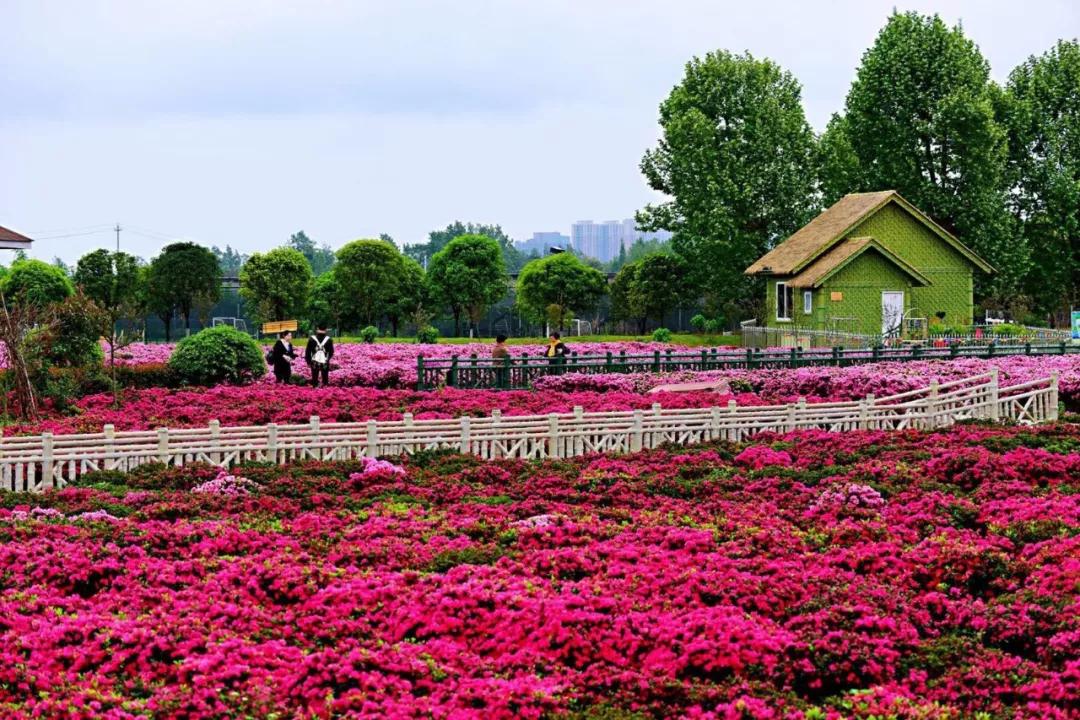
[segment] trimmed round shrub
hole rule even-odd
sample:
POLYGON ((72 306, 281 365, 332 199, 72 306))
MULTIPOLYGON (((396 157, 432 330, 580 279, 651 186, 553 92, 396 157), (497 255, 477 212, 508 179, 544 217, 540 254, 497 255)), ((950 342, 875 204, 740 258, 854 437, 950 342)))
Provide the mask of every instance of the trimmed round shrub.
POLYGON ((261 347, 252 337, 230 326, 223 325, 205 329, 180 341, 169 360, 169 367, 183 384, 208 386, 220 383, 241 384, 250 382, 263 376, 267 370, 261 347))
POLYGON ((424 344, 433 344, 437 343, 440 334, 437 328, 429 325, 418 329, 417 334, 417 343, 424 344))
POLYGON ((652 336, 653 341, 666 343, 671 341, 672 337, 672 333, 669 329, 661 327, 656 329, 653 333, 652 336))
POLYGON ((13 263, 9 271, 4 275, 0 286, 9 302, 24 303, 41 307, 62 301, 74 294, 74 287, 71 281, 63 271, 57 267, 36 259, 23 259, 13 263))
POLYGON ((367 326, 360 331, 360 336, 364 343, 370 344, 375 342, 380 335, 378 328, 371 326, 367 326))

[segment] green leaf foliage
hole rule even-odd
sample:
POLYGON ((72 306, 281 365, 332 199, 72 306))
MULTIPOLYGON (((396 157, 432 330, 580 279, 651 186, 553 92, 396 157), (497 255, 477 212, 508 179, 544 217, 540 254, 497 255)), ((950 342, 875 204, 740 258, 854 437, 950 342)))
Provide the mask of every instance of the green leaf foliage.
POLYGON ((229 326, 223 325, 205 329, 180 341, 169 360, 170 369, 174 371, 182 383, 193 385, 210 386, 221 383, 241 384, 256 380, 266 373, 266 365, 261 348, 254 338, 229 326))
POLYGON ((661 325, 667 312, 676 309, 690 299, 689 284, 690 271, 686 261, 680 256, 662 253, 657 253, 625 266, 620 270, 612 284, 611 290, 613 314, 619 319, 636 321, 639 326, 639 332, 644 332, 647 319, 654 319, 661 325))
POLYGON ((166 313, 171 319, 172 311, 178 312, 185 322, 185 327, 190 328, 190 318, 200 305, 212 304, 220 298, 221 271, 217 259, 210 250, 194 243, 182 242, 168 245, 151 261, 147 275, 148 300, 154 312, 164 319, 166 313))
POLYGON ((298 318, 307 306, 313 283, 312 269, 302 252, 292 248, 278 248, 265 253, 252 254, 240 271, 240 295, 254 311, 256 321, 263 322, 298 318))
POLYGON ((338 251, 334 274, 345 307, 344 312, 358 325, 373 325, 385 314, 387 307, 397 299, 408 280, 406 266, 403 257, 391 243, 373 239, 363 239, 348 243, 338 251))
POLYGON ((428 271, 429 279, 436 301, 448 307, 455 320, 455 334, 461 335, 460 321, 463 315, 476 325, 488 308, 505 296, 507 290, 505 265, 502 251, 497 241, 484 235, 468 234, 453 239, 432 257, 428 271))
POLYGON ((587 265, 571 253, 562 253, 528 262, 519 275, 516 288, 517 302, 521 308, 540 321, 548 321, 561 328, 573 314, 583 314, 594 310, 606 291, 606 279, 603 273, 587 265))
POLYGON ((1044 312, 1056 314, 1063 324, 1067 324, 1067 310, 1080 304, 1080 42, 1061 41, 1041 56, 1031 57, 1013 71, 1009 77, 1002 109, 1009 135, 1010 161, 1010 178, 1016 190, 1011 196, 1013 213, 1023 220, 1024 235, 1031 250, 1036 270, 1029 275, 1026 290, 1044 312))
POLYGON ((813 135, 803 112, 799 82, 770 60, 720 51, 687 62, 684 78, 660 105, 661 139, 657 147, 646 153, 640 166, 651 187, 672 197, 671 202, 646 208, 638 214, 638 225, 644 229, 673 229, 673 248, 691 264, 697 285, 703 289, 710 306, 754 306, 760 302, 760 281, 742 275, 747 265, 808 220, 816 209, 813 135))
POLYGON ((2 279, 0 287, 8 301, 14 303, 25 303, 41 308, 64 300, 74 294, 74 287, 71 281, 63 271, 55 266, 36 259, 22 259, 14 262, 2 279))
MULTIPOLYGON (((847 98, 844 126, 833 127, 834 134, 844 132, 858 161, 857 184, 846 191, 894 189, 995 266, 994 276, 977 276, 976 282, 982 293, 1001 297, 1015 291, 1028 268, 1028 249, 1006 209, 1006 134, 994 115, 999 91, 990 80, 988 63, 959 27, 949 28, 938 16, 894 12, 863 59, 847 98)), ((838 136, 829 138, 836 148, 844 143, 838 136)), ((839 185, 832 186, 830 194, 838 193, 839 185)))

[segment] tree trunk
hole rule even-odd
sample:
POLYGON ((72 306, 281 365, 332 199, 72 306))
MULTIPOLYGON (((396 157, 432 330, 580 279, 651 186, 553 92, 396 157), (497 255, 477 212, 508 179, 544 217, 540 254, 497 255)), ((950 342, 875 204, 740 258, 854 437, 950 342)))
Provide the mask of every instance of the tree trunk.
POLYGON ((460 328, 460 322, 461 312, 458 308, 453 311, 454 323, 454 333, 455 337, 460 337, 461 333, 460 328))

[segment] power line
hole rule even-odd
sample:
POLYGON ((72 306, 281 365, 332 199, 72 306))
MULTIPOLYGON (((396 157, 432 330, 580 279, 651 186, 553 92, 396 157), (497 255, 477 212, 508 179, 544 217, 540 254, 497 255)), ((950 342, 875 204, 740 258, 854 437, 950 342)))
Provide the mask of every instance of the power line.
POLYGON ((35 234, 34 239, 39 241, 42 240, 50 240, 93 235, 110 232, 110 228, 106 227, 102 229, 78 233, 72 233, 48 236, 43 236, 35 234))

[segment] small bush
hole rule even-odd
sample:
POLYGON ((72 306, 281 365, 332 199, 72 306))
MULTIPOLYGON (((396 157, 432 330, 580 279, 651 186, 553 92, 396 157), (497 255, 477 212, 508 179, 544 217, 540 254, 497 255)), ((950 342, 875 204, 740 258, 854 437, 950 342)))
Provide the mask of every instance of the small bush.
POLYGON ((693 316, 690 321, 691 326, 698 332, 702 332, 705 328, 708 319, 700 313, 693 316))
POLYGON ((671 341, 672 337, 672 332, 666 328, 658 328, 653 332, 652 337, 653 341, 666 343, 671 341))
POLYGON ((709 334, 714 334, 718 332, 721 328, 721 320, 717 318, 710 318, 705 323, 705 332, 709 334))
POLYGON ((433 344, 437 343, 440 334, 437 328, 429 325, 418 329, 416 339, 417 337, 417 343, 424 344, 433 344))
POLYGON ((266 364, 260 347, 254 339, 230 326, 223 325, 206 329, 184 339, 178 344, 169 361, 169 366, 181 383, 197 385, 212 385, 223 382, 237 384, 250 382, 264 375, 266 371, 266 364))
POLYGON ((176 387, 179 383, 179 379, 176 373, 167 363, 146 363, 137 365, 116 365, 116 382, 122 387, 128 387, 142 389, 156 387, 176 387))
POLYGON ((380 334, 378 329, 373 326, 367 326, 360 331, 360 336, 364 343, 372 344, 379 338, 380 334))
POLYGON ((107 321, 103 312, 89 299, 80 293, 67 298, 53 306, 54 324, 45 339, 47 356, 50 364, 63 367, 102 367, 104 353, 99 341, 103 326, 107 321))

